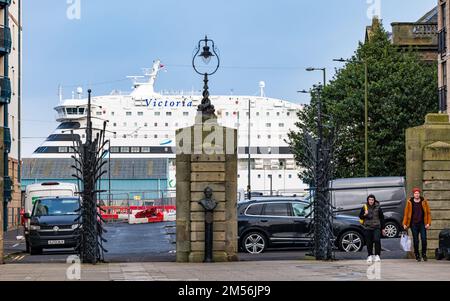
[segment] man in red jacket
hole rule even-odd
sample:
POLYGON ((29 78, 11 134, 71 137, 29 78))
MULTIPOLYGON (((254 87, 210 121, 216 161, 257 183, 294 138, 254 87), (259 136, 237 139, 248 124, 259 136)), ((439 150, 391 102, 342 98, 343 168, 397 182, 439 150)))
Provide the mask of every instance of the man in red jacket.
POLYGON ((403 224, 405 230, 411 228, 413 236, 414 250, 416 259, 419 263, 422 259, 427 262, 427 231, 431 226, 431 212, 428 200, 423 198, 421 195, 421 190, 418 188, 414 188, 413 191, 414 197, 409 199, 406 204, 405 209, 403 224), (422 246, 422 258, 420 257, 419 246, 419 233, 421 238, 422 246))

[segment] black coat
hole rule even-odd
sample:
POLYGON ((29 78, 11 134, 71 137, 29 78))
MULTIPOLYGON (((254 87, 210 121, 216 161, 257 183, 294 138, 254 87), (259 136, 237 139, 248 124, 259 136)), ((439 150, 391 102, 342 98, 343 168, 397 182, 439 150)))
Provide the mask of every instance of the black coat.
MULTIPOLYGON (((371 219, 373 219, 373 216, 371 216, 371 212, 373 207, 371 208, 368 203, 364 206, 362 207, 360 212, 359 217, 360 219, 365 221, 371 219), (367 206, 369 209, 369 215, 367 216, 365 216, 365 206, 367 206)), ((385 225, 385 221, 384 214, 379 202, 377 200, 374 205, 374 206, 378 206, 378 217, 380 221, 381 229, 384 229, 385 225)))

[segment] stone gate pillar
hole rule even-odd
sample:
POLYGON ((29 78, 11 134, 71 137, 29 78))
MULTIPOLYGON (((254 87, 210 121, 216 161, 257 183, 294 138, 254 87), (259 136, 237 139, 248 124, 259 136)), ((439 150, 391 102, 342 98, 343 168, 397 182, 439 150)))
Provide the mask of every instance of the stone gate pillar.
POLYGON ((177 223, 176 221, 177 262, 203 262, 204 258, 205 236, 205 212, 198 202, 204 198, 204 191, 207 186, 213 189, 213 199, 219 203, 214 212, 213 227, 213 261, 220 262, 237 260, 237 130, 223 127, 218 125, 216 117, 206 120, 199 115, 194 126, 178 130, 176 136, 177 143, 176 176, 177 183, 176 188, 177 223))
POLYGON ((425 197, 429 199, 433 221, 431 229, 428 232, 428 257, 434 258, 434 251, 438 246, 438 240, 439 232, 444 229, 450 228, 450 129, 449 116, 445 114, 428 114, 424 125, 406 130, 406 152, 407 194, 411 198, 413 188, 418 187, 422 189, 425 197))

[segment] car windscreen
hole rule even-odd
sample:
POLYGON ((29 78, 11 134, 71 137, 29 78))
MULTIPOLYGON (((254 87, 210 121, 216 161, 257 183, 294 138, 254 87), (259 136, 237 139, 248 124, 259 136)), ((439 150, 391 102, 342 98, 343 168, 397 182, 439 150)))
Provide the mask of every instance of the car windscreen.
POLYGON ((33 212, 33 216, 39 217, 46 216, 50 216, 73 215, 77 215, 77 212, 80 206, 79 200, 75 199, 40 199, 42 200, 37 200, 34 206, 33 212))

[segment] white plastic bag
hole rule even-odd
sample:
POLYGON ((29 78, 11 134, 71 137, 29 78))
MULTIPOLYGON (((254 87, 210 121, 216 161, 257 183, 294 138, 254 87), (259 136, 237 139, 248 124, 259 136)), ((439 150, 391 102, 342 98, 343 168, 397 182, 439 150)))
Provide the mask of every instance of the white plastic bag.
POLYGON ((407 252, 411 251, 411 246, 412 244, 410 236, 406 232, 401 235, 401 237, 400 244, 403 250, 403 251, 407 252))

